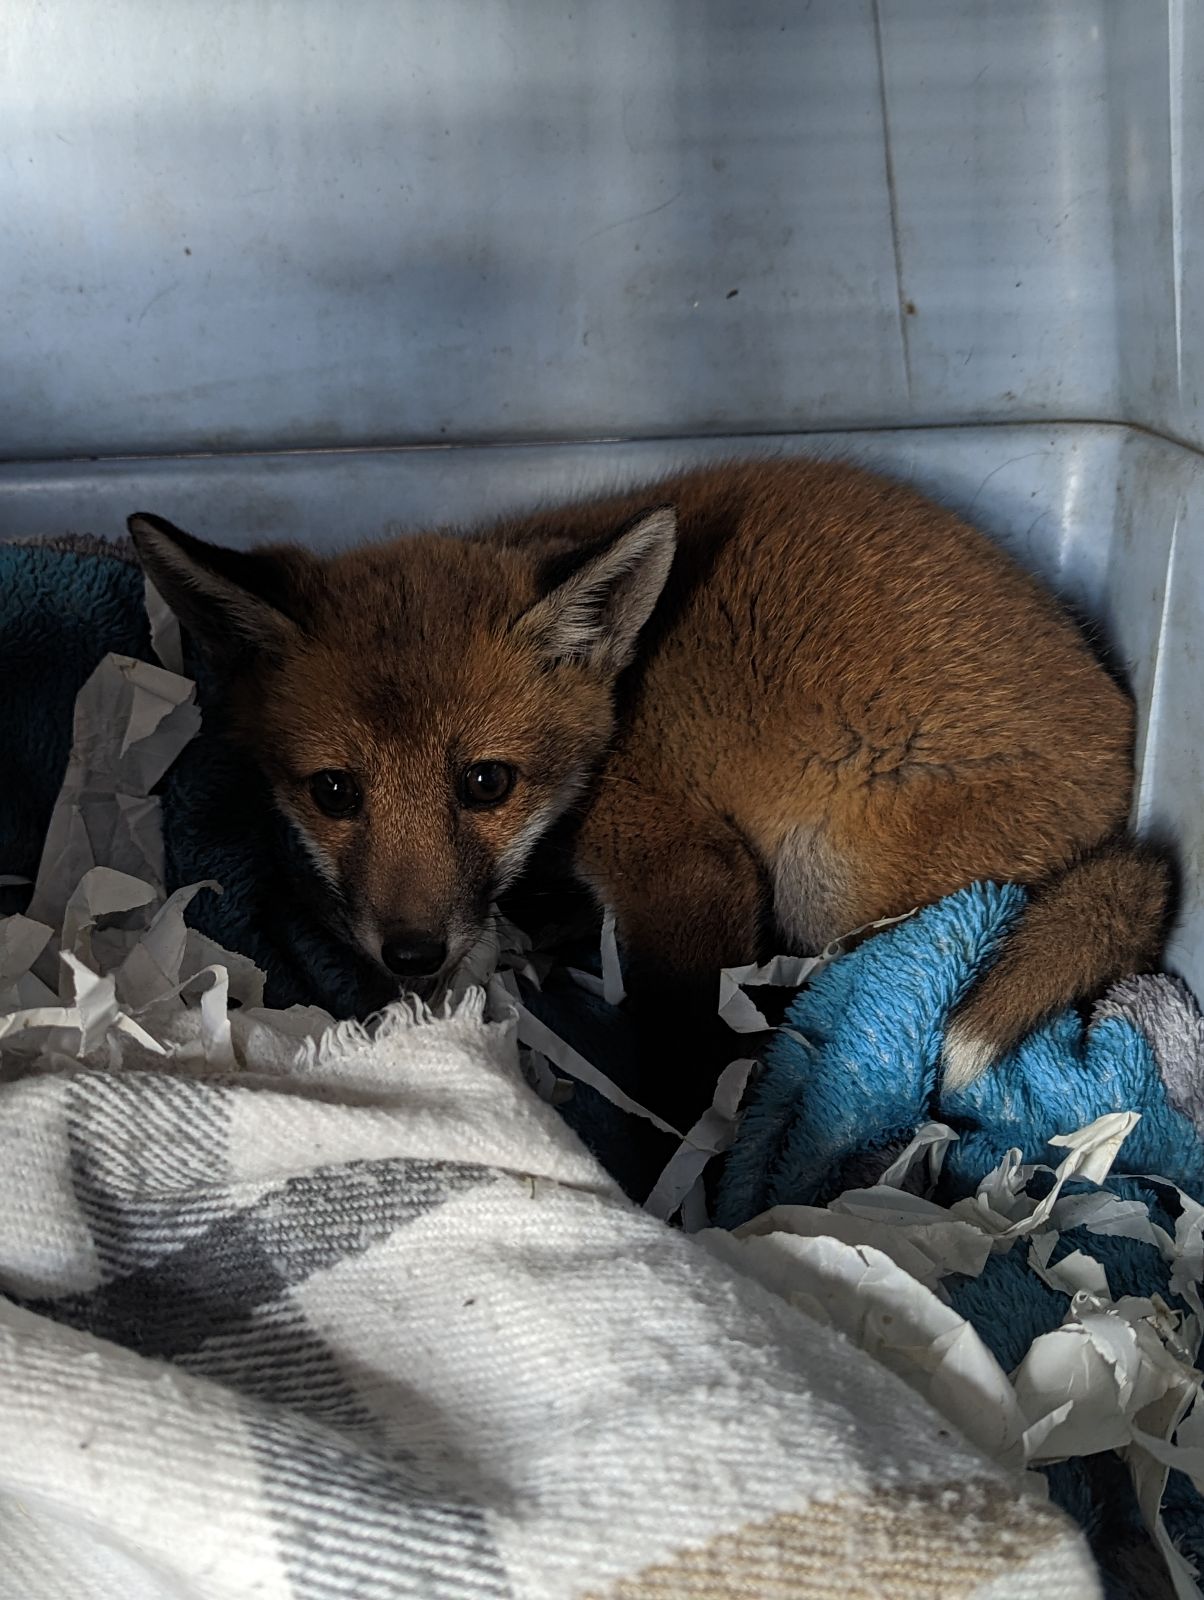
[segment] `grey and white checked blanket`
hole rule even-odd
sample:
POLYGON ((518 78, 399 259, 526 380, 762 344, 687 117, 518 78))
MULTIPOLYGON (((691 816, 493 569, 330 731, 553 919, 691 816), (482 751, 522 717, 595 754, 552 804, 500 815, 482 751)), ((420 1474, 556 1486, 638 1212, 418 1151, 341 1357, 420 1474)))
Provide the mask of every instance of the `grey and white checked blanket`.
POLYGON ((2 1600, 258 1596, 264 1600, 500 1596, 1076 1597, 1096 1592, 1079 1534, 959 1438, 910 1389, 860 1351, 627 1202, 519 1074, 512 1026, 483 1021, 480 991, 447 1019, 418 1021, 397 1007, 372 1040, 353 1028, 331 1032, 287 1070, 204 1077, 170 1071, 69 1069, 10 1082, 0 1093, 0 1581, 2 1600))

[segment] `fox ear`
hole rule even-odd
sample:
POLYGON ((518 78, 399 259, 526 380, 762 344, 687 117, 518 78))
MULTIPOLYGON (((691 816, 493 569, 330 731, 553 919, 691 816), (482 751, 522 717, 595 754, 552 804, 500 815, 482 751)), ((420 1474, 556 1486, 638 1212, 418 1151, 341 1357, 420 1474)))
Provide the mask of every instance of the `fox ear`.
POLYGON ((127 519, 127 526, 144 571, 174 613, 206 652, 244 655, 249 651, 278 649, 296 633, 297 579, 311 558, 299 551, 270 550, 242 552, 211 545, 190 535, 157 516, 138 512, 127 519))
POLYGON ((515 625, 522 635, 532 640, 548 662, 575 661, 617 675, 634 656, 637 637, 656 605, 672 564, 676 543, 676 511, 666 506, 642 515, 599 553, 595 554, 524 614, 515 625))

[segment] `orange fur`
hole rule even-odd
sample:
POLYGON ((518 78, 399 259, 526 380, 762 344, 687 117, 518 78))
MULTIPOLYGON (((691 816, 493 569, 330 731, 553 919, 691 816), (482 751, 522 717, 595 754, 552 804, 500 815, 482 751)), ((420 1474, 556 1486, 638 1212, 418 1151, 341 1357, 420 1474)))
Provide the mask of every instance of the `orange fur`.
MULTIPOLYGON (((981 878, 1037 885, 1032 905, 994 970, 958 1014, 950 1070, 964 1080, 1050 1010, 1090 994, 1117 972, 1150 965, 1159 950, 1168 889, 1163 863, 1113 840, 1126 821, 1132 778, 1133 709, 1050 596, 985 537, 911 490, 835 462, 736 464, 695 472, 631 493, 506 521, 463 539, 424 534, 318 561, 297 551, 269 553, 276 577, 235 573, 235 588, 271 606, 259 630, 204 593, 211 547, 189 546, 190 578, 148 534, 135 535, 150 573, 203 638, 215 603, 246 648, 231 694, 232 723, 345 893, 369 946, 391 922, 442 929, 458 952, 479 926, 500 868, 569 807, 575 871, 614 909, 637 981, 713 976, 719 966, 753 959, 779 938, 811 950, 860 924, 931 901, 981 878), (629 668, 596 654, 542 659, 528 636, 542 596, 559 605, 560 584, 657 504, 676 508, 677 553, 629 668), (488 756, 513 762, 521 778, 505 807, 465 816, 450 799, 456 764, 488 756), (308 772, 344 766, 363 774, 369 801, 357 827, 319 817, 303 794, 308 772)), ((605 627, 617 626, 635 601, 607 578, 605 627)), ((636 584, 649 559, 640 548, 627 564, 636 584)))

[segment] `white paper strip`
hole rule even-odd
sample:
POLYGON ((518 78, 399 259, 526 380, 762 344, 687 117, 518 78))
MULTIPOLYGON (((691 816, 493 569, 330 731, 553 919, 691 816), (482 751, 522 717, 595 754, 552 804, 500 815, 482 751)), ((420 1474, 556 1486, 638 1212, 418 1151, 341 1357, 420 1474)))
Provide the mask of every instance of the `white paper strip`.
POLYGON ((928 1164, 928 1185, 935 1186, 943 1167, 946 1154, 950 1146, 958 1141, 959 1135, 946 1125, 936 1122, 928 1122, 918 1128, 907 1146, 877 1180, 879 1185, 901 1187, 917 1164, 926 1160, 928 1164))
POLYGON ((600 952, 602 972, 603 998, 612 1006, 620 1005, 625 997, 625 991, 617 945, 615 912, 610 908, 606 908, 603 915, 600 940, 600 952))
POLYGON ((168 671, 177 674, 183 675, 183 652, 180 625, 178 620, 149 578, 144 576, 144 601, 150 624, 151 645, 162 666, 168 671))
MULTIPOLYGON (((130 657, 105 656, 80 691, 75 706, 73 745, 64 781, 50 821, 28 916, 61 930, 67 905, 89 869, 100 866, 128 875, 162 893, 163 851, 158 802, 149 792, 200 727, 200 715, 194 703, 195 684, 130 657)), ((58 977, 52 967, 47 982, 58 977)))
MULTIPOLYGON (((711 1104, 685 1136, 680 1146, 667 1163, 645 1203, 645 1209, 654 1216, 667 1221, 676 1215, 688 1194, 695 1190, 706 1166, 715 1155, 729 1148, 735 1136, 740 1104, 750 1075, 756 1064, 752 1059, 740 1059, 729 1064, 720 1075, 711 1104)), ((705 1200, 699 1191, 702 1211, 694 1210, 693 1217, 696 1221, 705 1216, 705 1200)))
POLYGON ((750 1033, 768 1031, 772 1026, 744 990, 749 987, 767 986, 797 988, 815 971, 827 964, 828 957, 820 956, 798 957, 778 955, 762 966, 751 964, 722 970, 720 974, 718 1014, 735 1033, 750 1033))

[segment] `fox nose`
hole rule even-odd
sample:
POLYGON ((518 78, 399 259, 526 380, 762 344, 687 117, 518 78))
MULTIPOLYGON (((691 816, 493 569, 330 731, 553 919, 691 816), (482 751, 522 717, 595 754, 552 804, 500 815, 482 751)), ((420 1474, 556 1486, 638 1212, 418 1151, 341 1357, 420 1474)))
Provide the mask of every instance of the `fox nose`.
POLYGON ((383 942, 381 955, 383 963, 390 972, 399 977, 419 977, 431 975, 439 970, 446 960, 447 947, 445 942, 422 937, 406 931, 390 934, 383 942))

